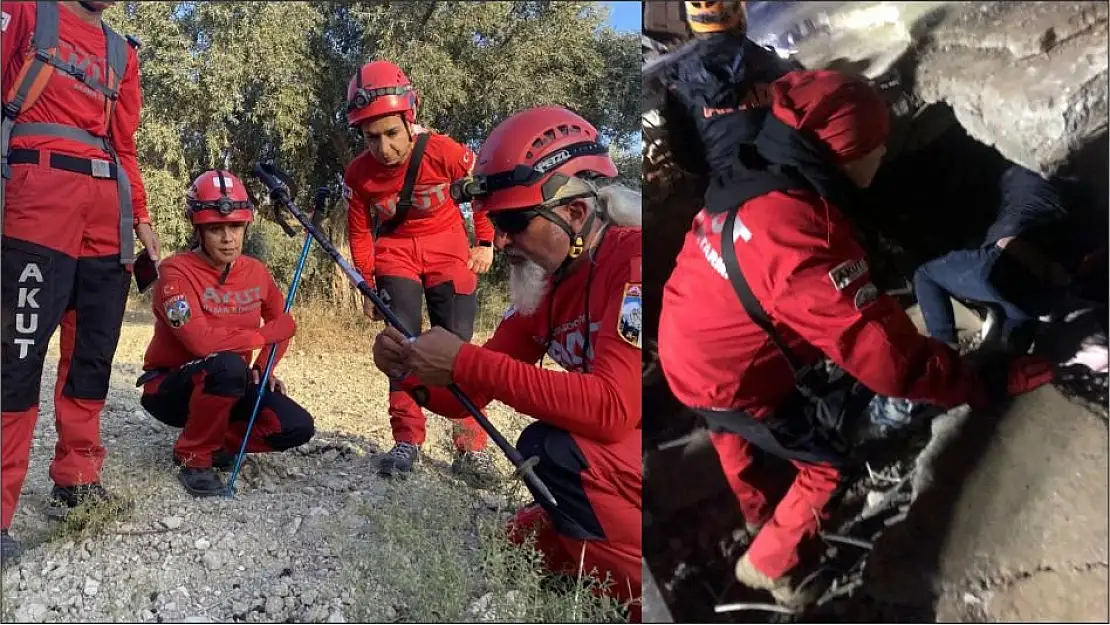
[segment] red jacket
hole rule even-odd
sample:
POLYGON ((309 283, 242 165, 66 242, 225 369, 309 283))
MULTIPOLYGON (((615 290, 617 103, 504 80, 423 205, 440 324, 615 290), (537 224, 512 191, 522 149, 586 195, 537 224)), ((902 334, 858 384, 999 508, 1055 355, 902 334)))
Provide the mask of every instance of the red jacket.
MULTIPOLYGON (((468 176, 476 157, 472 151, 445 135, 434 133, 429 138, 413 191, 413 205, 402 224, 387 236, 414 238, 448 231, 453 227, 463 228, 463 219, 458 207, 449 194, 452 181, 468 176)), ((349 164, 345 173, 344 192, 348 205, 348 235, 355 268, 368 280, 373 280, 374 252, 372 236, 372 211, 378 214, 379 223, 395 216, 397 203, 409 161, 390 167, 381 164, 368 151, 364 151, 349 164)), ((492 242, 494 236, 493 227, 485 213, 480 211, 474 215, 476 237, 479 242, 492 242)))
MULTIPOLYGON (((810 191, 774 191, 743 203, 737 222, 735 247, 740 267, 750 287, 795 355, 808 364, 825 354, 875 393, 952 407, 973 400, 982 387, 955 351, 932 339, 922 336, 895 300, 877 291, 871 280, 864 254, 855 240, 849 222, 835 206, 810 191)), ((794 389, 792 372, 765 332, 749 318, 726 275, 720 252, 720 231, 727 214, 698 213, 664 291, 658 342, 663 370, 676 397, 690 407, 740 409, 763 415, 775 407, 794 389)))
MULTIPOLYGON (((24 111, 19 117, 20 123, 56 123, 77 127, 102 137, 105 129, 105 96, 86 87, 67 73, 56 70, 32 108, 24 111)), ((126 46, 128 59, 111 120, 111 143, 128 175, 136 222, 149 222, 146 193, 138 164, 134 136, 139 125, 142 102, 137 54, 131 46, 126 46)), ((0 11, 0 26, 4 27, 0 41, 0 71, 4 102, 25 61, 25 54, 31 43, 36 17, 35 2, 5 0, 0 11)), ((107 75, 107 45, 102 28, 83 21, 62 5, 59 9, 59 52, 62 58, 73 58, 78 66, 91 65, 99 69, 101 77, 107 75)), ((31 135, 12 138, 10 148, 54 151, 84 158, 108 159, 108 155, 98 148, 64 138, 31 135)))
MULTIPOLYGON (((260 350, 268 344, 266 329, 262 324, 280 317, 284 309, 284 296, 264 264, 255 258, 243 255, 234 263, 225 280, 221 283, 222 270, 213 267, 196 251, 179 252, 163 261, 159 268, 160 275, 153 288, 154 334, 145 354, 144 369, 175 369, 190 361, 220 351, 232 351, 240 354, 249 365, 253 350, 260 350)), ((268 348, 259 357, 254 366, 262 369, 270 353, 268 348)), ((289 345, 286 339, 279 344, 275 367, 289 345)))
MULTIPOLYGON (((604 443, 616 443, 641 426, 640 274, 642 261, 640 229, 611 227, 601 243, 589 287, 590 371, 583 372, 583 361, 587 268, 582 265, 549 292, 533 315, 523 316, 510 309, 490 340, 481 346, 464 343, 454 364, 454 380, 480 408, 496 399, 526 415, 581 436, 604 443), (553 329, 550 347, 546 351, 565 371, 535 367, 545 351, 549 329, 553 329)), ((427 406, 430 410, 452 418, 469 416, 445 388, 433 388, 427 406)), ((411 376, 403 385, 409 391, 420 383, 411 376)))

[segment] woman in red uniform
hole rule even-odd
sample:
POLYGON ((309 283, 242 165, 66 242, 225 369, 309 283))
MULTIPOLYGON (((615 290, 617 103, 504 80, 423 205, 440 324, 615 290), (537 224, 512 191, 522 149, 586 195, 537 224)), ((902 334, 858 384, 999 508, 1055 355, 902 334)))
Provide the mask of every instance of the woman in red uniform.
MULTIPOLYGON (((375 61, 363 66, 350 82, 348 90, 347 121, 360 130, 368 147, 348 165, 345 175, 349 238, 355 268, 371 283, 389 294, 393 311, 407 327, 417 333, 421 325, 421 298, 426 299, 431 326, 442 326, 468 342, 472 336, 476 302, 477 273, 486 273, 492 261, 493 229, 483 211, 476 211, 474 217, 477 246, 471 249, 460 210, 450 196, 450 183, 467 175, 474 166, 474 153, 445 135, 418 130, 414 124, 419 97, 400 67, 385 61, 375 61)), ((420 407, 395 385, 390 385, 389 414, 395 445, 381 463, 382 474, 412 470, 426 435, 426 419, 420 407)), ((472 419, 455 423, 456 471, 483 480, 489 477, 489 458, 485 453, 486 435, 472 419)), ((375 316, 367 301, 367 315, 375 316)))
MULTIPOLYGON (((159 278, 153 288, 154 335, 145 355, 142 406, 159 421, 183 430, 174 447, 174 460, 181 466, 180 479, 186 490, 197 497, 224 493, 225 486, 216 469, 229 470, 240 448, 257 395, 259 378, 271 351, 277 343, 276 367, 296 329, 292 316, 284 312, 284 296, 263 262, 241 254, 245 233, 255 211, 242 182, 228 171, 208 171, 197 178, 187 194, 187 214, 195 228, 192 248, 162 261, 159 278), (253 350, 263 350, 251 365, 253 350)), ((313 420, 307 411, 287 396, 280 380, 272 374, 247 446, 247 453, 283 451, 306 443, 314 434, 313 420)))
POLYGON ((454 419, 466 416, 460 405, 444 386, 451 381, 460 385, 480 407, 495 399, 537 420, 521 432, 517 445, 524 458, 539 458, 535 471, 550 489, 559 505, 550 508, 542 496, 517 514, 511 526, 514 539, 521 540, 533 530, 548 567, 557 573, 595 575, 612 583, 607 592, 623 601, 631 601, 631 619, 638 621, 641 584, 641 341, 640 304, 642 263, 639 196, 617 185, 597 189, 592 179, 616 177, 617 170, 591 123, 562 107, 530 108, 503 121, 483 143, 475 171, 473 203, 488 211, 498 231, 498 243, 511 266, 510 284, 513 307, 484 346, 470 345, 436 327, 409 344, 393 327, 380 334, 374 345, 375 363, 431 410, 454 419), (562 372, 535 366, 546 353, 563 368, 562 372))

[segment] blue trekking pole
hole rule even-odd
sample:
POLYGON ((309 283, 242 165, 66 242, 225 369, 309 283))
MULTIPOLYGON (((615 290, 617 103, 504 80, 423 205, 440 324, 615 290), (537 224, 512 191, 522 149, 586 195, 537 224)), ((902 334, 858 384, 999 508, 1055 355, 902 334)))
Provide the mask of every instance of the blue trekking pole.
MULTIPOLYGON (((277 344, 273 344, 263 374, 260 379, 256 400, 239 450, 231 477, 227 485, 225 497, 233 497, 235 483, 245 456, 247 444, 265 392, 275 362, 277 351, 277 344)), ((313 239, 311 233, 306 236, 290 288, 284 306, 284 313, 290 313, 313 239)), ((327 187, 319 187, 315 199, 315 211, 312 218, 315 225, 319 225, 324 215, 327 200, 329 193, 327 187)))

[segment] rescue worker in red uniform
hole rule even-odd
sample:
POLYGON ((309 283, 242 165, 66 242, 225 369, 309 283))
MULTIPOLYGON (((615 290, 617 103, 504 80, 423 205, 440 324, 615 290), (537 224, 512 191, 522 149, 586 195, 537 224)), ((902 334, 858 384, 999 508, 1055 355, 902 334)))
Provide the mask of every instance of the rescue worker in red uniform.
MULTIPOLYGON (((362 67, 348 86, 347 121, 360 130, 368 147, 346 167, 344 192, 347 200, 349 239, 354 266, 371 284, 389 294, 392 309, 409 329, 418 333, 421 327, 421 297, 426 301, 431 325, 449 329, 465 341, 471 340, 476 309, 477 274, 487 272, 492 262, 493 229, 483 211, 473 212, 477 245, 471 249, 462 214, 449 192, 451 182, 468 175, 474 164, 474 153, 445 135, 419 129, 414 124, 420 97, 402 70, 388 61, 374 61, 362 67)), ((390 422, 395 444, 380 464, 383 475, 412 470, 426 437, 426 419, 421 409, 397 385, 391 383, 389 403, 390 422)), ((486 434, 471 418, 454 424, 454 442, 457 453, 452 469, 461 474, 483 482, 490 477, 490 459, 485 450, 486 434)), ((366 314, 378 319, 367 300, 366 314)))
POLYGON ((580 565, 612 583, 607 592, 624 601, 632 601, 631 614, 638 621, 641 580, 641 504, 640 305, 641 229, 613 225, 613 217, 629 213, 621 190, 634 196, 634 215, 639 216, 639 196, 620 187, 596 188, 591 179, 618 175, 592 124, 564 108, 551 106, 524 110, 501 123, 482 144, 473 178, 464 181, 474 204, 489 213, 497 231, 497 244, 511 265, 510 285, 513 305, 488 342, 481 346, 468 344, 440 327, 433 328, 409 344, 393 327, 379 334, 374 343, 375 363, 430 410, 454 419, 467 414, 444 386, 454 381, 481 407, 496 399, 537 420, 522 431, 516 445, 524 458, 539 457, 535 472, 551 490, 559 506, 550 509, 543 498, 533 493, 539 503, 520 510, 511 524, 512 537, 520 542, 533 530, 548 567, 557 573, 577 574, 580 565), (551 356, 565 371, 537 367, 545 353, 551 356))
MULTIPOLYGON (((154 334, 145 354, 141 405, 162 423, 183 429, 173 449, 174 461, 180 465, 179 479, 187 491, 197 497, 222 494, 226 487, 217 470, 230 470, 241 447, 270 350, 277 348, 274 371, 297 327, 291 315, 284 312, 284 296, 264 263, 241 253, 245 232, 254 218, 254 207, 241 180, 229 172, 211 170, 197 177, 187 195, 187 215, 195 230, 193 247, 163 260, 159 277, 153 288, 154 334), (252 365, 250 358, 254 350, 262 350, 252 365)), ((307 411, 286 395, 283 383, 271 372, 268 390, 264 395, 245 450, 249 453, 283 451, 307 443, 314 434, 313 420, 307 411)))
POLYGON ((0 554, 6 563, 18 554, 18 544, 8 533, 28 466, 32 436, 38 414, 42 370, 48 345, 56 329, 61 325, 61 348, 54 402, 58 441, 49 474, 55 485, 46 514, 60 519, 84 500, 114 501, 98 481, 105 454, 99 426, 129 289, 136 234, 153 259, 158 259, 159 243, 150 223, 134 139, 142 102, 135 40, 126 40, 102 21, 102 12, 115 2, 4 2, 0 10, 0 73, 3 77, 2 204, 2 396, 0 554))
POLYGON ((705 418, 723 469, 754 540, 736 566, 736 578, 750 587, 769 590, 779 602, 799 608, 813 600, 817 584, 798 589, 800 551, 818 532, 842 486, 848 452, 837 441, 833 428, 812 427, 806 413, 817 414, 801 390, 849 389, 836 396, 850 404, 843 414, 858 413, 875 393, 949 407, 968 403, 979 408, 1010 393, 1024 392, 1052 379, 1037 363, 971 367, 949 346, 920 334, 897 302, 872 285, 866 260, 844 211, 852 210, 854 194, 870 184, 880 164, 889 127, 887 107, 874 89, 859 80, 831 71, 797 71, 771 84, 772 110, 752 148, 742 152, 728 175, 713 182, 707 194, 707 207, 696 218, 664 291, 659 334, 659 356, 674 396, 705 418), (760 489, 754 461, 762 451, 791 461, 798 472, 782 501, 773 501, 760 489), (804 369, 828 357, 846 374, 838 386, 830 375, 825 386, 804 369))

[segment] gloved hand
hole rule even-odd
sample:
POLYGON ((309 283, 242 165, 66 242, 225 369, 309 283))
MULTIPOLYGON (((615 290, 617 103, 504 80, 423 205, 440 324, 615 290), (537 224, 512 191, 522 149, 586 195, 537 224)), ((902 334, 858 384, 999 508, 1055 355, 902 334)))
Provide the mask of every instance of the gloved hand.
POLYGON ((983 401, 995 402, 1032 391, 1046 384, 1053 382, 1056 376, 1055 365, 1042 357, 1030 355, 1010 356, 1001 351, 988 354, 976 354, 969 358, 969 363, 977 372, 984 385, 985 397, 979 398, 983 401))

